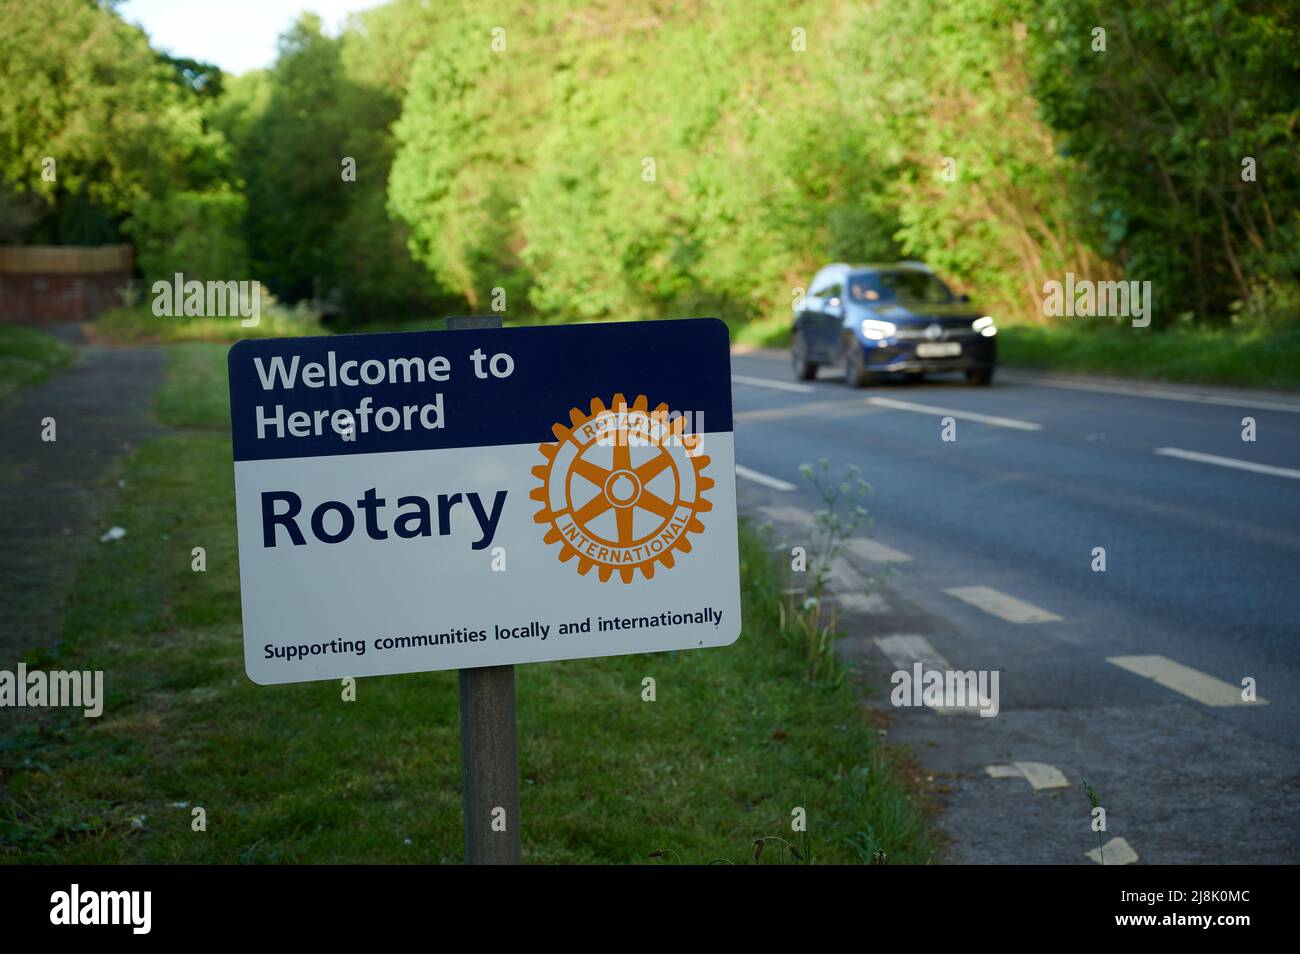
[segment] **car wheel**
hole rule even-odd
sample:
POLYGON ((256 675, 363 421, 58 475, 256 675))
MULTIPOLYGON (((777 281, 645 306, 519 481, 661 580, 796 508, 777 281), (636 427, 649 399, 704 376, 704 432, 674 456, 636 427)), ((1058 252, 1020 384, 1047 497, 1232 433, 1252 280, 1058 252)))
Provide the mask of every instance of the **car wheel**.
POLYGON ((855 340, 851 340, 846 343, 845 372, 845 380, 851 387, 858 388, 864 387, 872 381, 872 375, 867 371, 861 347, 855 340))
POLYGON ((987 386, 991 384, 994 376, 994 368, 980 368, 968 370, 965 373, 968 383, 979 386, 987 386))
POLYGON ((796 379, 805 381, 815 379, 819 364, 807 358, 807 347, 802 335, 797 332, 792 337, 791 353, 793 369, 796 379))
POLYGON ((925 372, 915 371, 917 372, 907 372, 905 376, 907 381, 910 383, 917 384, 922 383, 925 379, 925 372))

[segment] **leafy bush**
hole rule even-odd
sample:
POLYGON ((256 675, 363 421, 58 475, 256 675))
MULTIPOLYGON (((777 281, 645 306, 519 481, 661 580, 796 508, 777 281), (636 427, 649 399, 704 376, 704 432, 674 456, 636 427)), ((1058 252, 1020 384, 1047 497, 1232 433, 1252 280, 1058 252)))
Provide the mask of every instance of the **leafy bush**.
POLYGON ((146 287, 159 280, 171 281, 175 273, 183 273, 186 280, 212 281, 251 280, 242 230, 245 202, 243 195, 227 189, 210 192, 183 191, 139 201, 124 229, 135 245, 138 265, 145 277, 146 287))

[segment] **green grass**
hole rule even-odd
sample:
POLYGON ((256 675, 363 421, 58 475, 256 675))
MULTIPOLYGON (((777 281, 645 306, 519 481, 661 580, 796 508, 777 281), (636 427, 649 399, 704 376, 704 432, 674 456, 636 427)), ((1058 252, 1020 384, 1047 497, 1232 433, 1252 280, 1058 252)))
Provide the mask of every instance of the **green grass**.
POLYGON ((176 428, 204 428, 214 430, 227 430, 231 424, 226 361, 230 345, 204 342, 191 342, 172 346, 167 349, 167 372, 157 399, 158 414, 163 423, 176 428))
MULTIPOLYGON (((89 328, 93 340, 116 344, 199 342, 232 343, 243 338, 266 337, 288 337, 322 334, 361 334, 443 330, 443 316, 437 315, 365 322, 337 322, 327 327, 312 317, 295 316, 281 307, 267 310, 256 328, 244 328, 234 318, 156 318, 146 306, 111 309, 89 328)), ((781 315, 750 322, 726 319, 733 345, 765 347, 786 347, 789 343, 791 322, 788 316, 781 315)), ((505 317, 508 327, 526 327, 558 323, 531 313, 505 317)))
POLYGON ((112 308, 86 327, 92 341, 114 344, 168 343, 198 341, 232 343, 245 338, 290 337, 321 334, 322 330, 318 317, 307 312, 297 312, 277 305, 263 308, 256 326, 244 327, 238 317, 162 317, 154 315, 149 305, 112 308))
MULTIPOLYGON (((441 314, 431 314, 423 316, 417 316, 375 321, 337 321, 328 328, 331 334, 363 334, 396 332, 437 331, 444 330, 444 320, 446 316, 441 314)), ((507 327, 527 327, 558 323, 546 321, 534 314, 521 315, 501 315, 507 327)), ((463 315, 469 313, 463 310, 456 313, 463 315)))
MULTIPOLYGON (((1300 331, 1241 328, 1172 327, 1158 331, 1081 320, 1071 325, 1004 324, 999 333, 999 361, 1004 365, 1070 372, 1106 374, 1133 378, 1265 388, 1300 389, 1300 331)), ((280 307, 268 308, 257 328, 243 329, 237 319, 159 318, 143 307, 113 309, 90 327, 93 338, 113 343, 206 341, 230 343, 245 337, 272 337, 335 333, 374 333, 441 329, 442 319, 435 317, 324 328, 314 318, 297 316, 280 307)), ((727 320, 733 346, 787 348, 790 336, 790 321, 784 314, 749 322, 727 320)), ((507 321, 512 327, 547 323, 532 315, 507 321)), ((0 370, 4 367, 4 342, 0 339, 0 370)), ((5 381, 0 381, 0 403, 4 397, 5 381)))
MULTIPOLYGON (((188 345, 174 348, 158 408, 165 422, 187 429, 146 443, 127 460, 108 520, 131 529, 121 542, 92 548, 79 571, 59 659, 31 657, 30 664, 105 670, 106 700, 104 717, 92 721, 68 710, 50 710, 8 728, 0 746, 0 859, 40 862, 458 862, 462 845, 456 673, 451 672, 359 679, 356 702, 343 702, 337 681, 262 688, 243 675, 230 449, 224 407, 224 346, 188 345), (206 547, 207 572, 191 571, 191 549, 206 547), (192 807, 206 809, 208 831, 191 831, 192 807)), ((891 863, 928 861, 934 849, 924 812, 900 780, 895 761, 845 679, 814 687, 803 678, 801 653, 779 629, 779 577, 765 541, 747 529, 741 538, 745 632, 729 648, 529 665, 517 668, 523 847, 526 862, 642 862, 663 848, 653 864, 752 860, 754 839, 781 835, 814 862, 859 862, 881 847, 891 863), (791 832, 791 811, 807 810, 807 838, 791 832), (657 680, 657 702, 642 702, 642 679, 657 680)), ((769 841, 762 863, 795 862, 781 842, 769 841)))
MULTIPOLYGON (((999 327, 998 358, 1003 365, 1067 372, 1105 374, 1130 378, 1224 385, 1251 388, 1300 389, 1300 330, 1273 330, 1265 328, 1239 328, 1174 327, 1161 330, 1142 329, 1081 321, 1073 325, 1010 324, 999 327)), ((791 323, 783 316, 748 323, 730 322, 732 345, 788 349, 791 323)))
POLYGON ((790 345, 792 318, 788 315, 779 315, 748 322, 728 321, 732 346, 737 346, 786 348, 790 345))
POLYGON ((1174 327, 1155 331, 1077 319, 1074 325, 1039 325, 1017 324, 1000 327, 998 338, 999 361, 1006 365, 1062 371, 1107 374, 1136 378, 1263 388, 1300 389, 1300 331, 1270 331, 1262 329, 1174 327))
POLYGON ((45 381, 53 370, 73 363, 77 353, 75 348, 40 330, 25 326, 0 325, 0 406, 4 406, 20 391, 45 381))

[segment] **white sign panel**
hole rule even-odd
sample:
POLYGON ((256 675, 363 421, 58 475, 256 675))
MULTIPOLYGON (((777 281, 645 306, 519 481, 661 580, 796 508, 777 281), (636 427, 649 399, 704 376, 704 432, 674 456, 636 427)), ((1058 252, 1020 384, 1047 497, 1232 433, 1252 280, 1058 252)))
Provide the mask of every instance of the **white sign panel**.
POLYGON ((270 684, 729 645, 741 630, 728 334, 713 318, 669 321, 240 341, 228 354, 246 672, 257 683, 270 684))

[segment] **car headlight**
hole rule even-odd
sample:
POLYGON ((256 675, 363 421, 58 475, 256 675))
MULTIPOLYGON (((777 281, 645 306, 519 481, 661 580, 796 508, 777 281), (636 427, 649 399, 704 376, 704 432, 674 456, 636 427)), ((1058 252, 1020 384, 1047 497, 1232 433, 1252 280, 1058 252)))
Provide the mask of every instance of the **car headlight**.
POLYGON ((875 319, 864 319, 861 327, 863 335, 867 338, 873 340, 882 340, 893 336, 897 330, 897 326, 893 323, 875 319))
POLYGON ((995 325, 994 320, 991 316, 984 316, 975 320, 972 324, 972 330, 979 332, 982 336, 991 337, 997 335, 997 329, 995 325))

